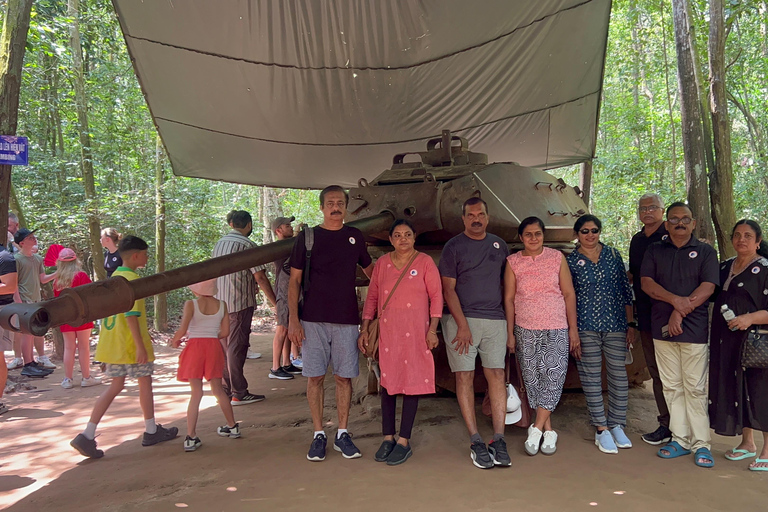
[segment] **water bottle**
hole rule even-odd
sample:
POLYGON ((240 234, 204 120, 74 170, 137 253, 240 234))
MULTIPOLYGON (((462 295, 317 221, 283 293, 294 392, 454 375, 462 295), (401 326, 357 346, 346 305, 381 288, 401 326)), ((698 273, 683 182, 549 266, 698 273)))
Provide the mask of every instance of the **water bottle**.
MULTIPOLYGON (((727 304, 723 304, 721 307, 721 313, 726 322, 727 323, 734 319, 736 317, 735 313, 731 310, 727 304)), ((734 331, 738 329, 732 328, 730 330, 734 331)))

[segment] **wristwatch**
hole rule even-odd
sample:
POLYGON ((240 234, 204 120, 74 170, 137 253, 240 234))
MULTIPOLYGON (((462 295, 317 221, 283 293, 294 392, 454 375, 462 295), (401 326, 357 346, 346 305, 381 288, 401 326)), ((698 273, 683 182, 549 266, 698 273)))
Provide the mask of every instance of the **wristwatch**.
POLYGON ((627 323, 628 327, 636 329, 638 328, 638 324, 637 321, 631 321, 627 323))

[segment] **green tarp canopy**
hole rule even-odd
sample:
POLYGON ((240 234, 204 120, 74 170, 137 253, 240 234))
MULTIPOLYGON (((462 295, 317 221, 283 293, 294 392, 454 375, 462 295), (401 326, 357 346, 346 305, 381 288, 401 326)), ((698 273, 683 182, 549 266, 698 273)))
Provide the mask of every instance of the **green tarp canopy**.
POLYGON ((393 154, 424 149, 426 141, 446 129, 468 139, 473 150, 488 153, 490 161, 512 161, 530 167, 551 168, 582 162, 594 156, 611 0, 217 0, 113 0, 136 72, 176 175, 249 184, 316 189, 332 183, 350 186, 363 176, 369 180, 391 165, 393 154))

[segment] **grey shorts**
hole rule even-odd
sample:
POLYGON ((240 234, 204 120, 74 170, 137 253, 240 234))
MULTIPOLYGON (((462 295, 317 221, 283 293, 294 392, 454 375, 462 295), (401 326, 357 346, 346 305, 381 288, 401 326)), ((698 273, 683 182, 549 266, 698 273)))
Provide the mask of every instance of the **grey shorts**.
POLYGON ((306 377, 318 377, 326 375, 329 365, 333 366, 333 374, 343 378, 353 378, 359 375, 359 366, 358 362, 359 354, 357 339, 359 335, 359 327, 355 325, 311 322, 301 321, 305 335, 305 339, 302 345, 302 360, 303 364, 302 375, 306 377))
POLYGON ((276 324, 279 326, 288 327, 289 319, 289 309, 287 301, 282 299, 277 299, 276 304, 276 324))
POLYGON ((474 371, 476 356, 480 355, 482 366, 489 369, 505 368, 505 363, 507 336, 507 325, 506 320, 499 320, 472 318, 467 318, 472 338, 472 343, 467 354, 460 355, 451 343, 458 331, 457 324, 451 315, 444 315, 441 320, 442 329, 444 336, 449 365, 453 372, 466 371, 474 371))
POLYGON ((137 378, 142 377, 151 377, 153 374, 154 363, 152 362, 141 364, 106 364, 105 375, 110 378, 123 377, 137 378))

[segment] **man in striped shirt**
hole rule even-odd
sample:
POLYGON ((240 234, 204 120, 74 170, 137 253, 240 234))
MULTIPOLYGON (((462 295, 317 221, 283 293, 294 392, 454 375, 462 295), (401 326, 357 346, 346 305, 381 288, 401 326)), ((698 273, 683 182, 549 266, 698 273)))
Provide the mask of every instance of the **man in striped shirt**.
MULTIPOLYGON (((274 306, 276 302, 275 295, 265 272, 266 266, 262 265, 250 269, 228 274, 217 279, 218 293, 215 297, 225 302, 229 312, 230 334, 225 343, 226 361, 222 382, 224 389, 230 397, 233 406, 248 404, 264 400, 265 396, 251 394, 248 390, 248 384, 243 372, 244 363, 247 357, 252 318, 260 285, 270 303, 274 306)), ((219 239, 213 251, 213 257, 220 257, 257 247, 255 243, 248 238, 252 231, 252 217, 247 211, 233 210, 227 216, 227 222, 233 230, 219 239)))

